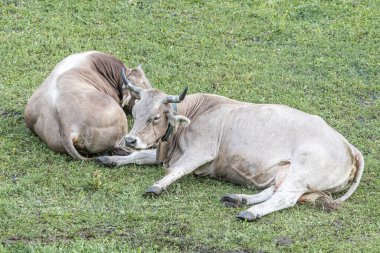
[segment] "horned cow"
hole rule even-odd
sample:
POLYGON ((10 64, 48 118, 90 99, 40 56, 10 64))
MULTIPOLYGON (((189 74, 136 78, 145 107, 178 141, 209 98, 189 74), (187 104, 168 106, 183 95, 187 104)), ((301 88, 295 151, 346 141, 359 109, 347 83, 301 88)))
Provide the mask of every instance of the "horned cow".
MULTIPOLYGON (((95 51, 90 51, 71 55, 62 60, 29 99, 24 114, 24 119, 28 128, 35 133, 54 151, 70 154, 73 158, 83 160, 87 159, 79 151, 92 154, 124 145, 123 139, 128 130, 127 120, 122 107, 130 111, 135 101, 135 96, 127 90, 123 90, 120 70, 125 65, 119 60, 111 55, 95 51)), ((126 69, 128 77, 141 88, 147 88, 152 87, 140 66, 134 69, 126 69)))
POLYGON ((237 215, 238 219, 251 221, 275 211, 294 206, 297 202, 314 200, 320 197, 326 197, 332 192, 339 192, 351 185, 348 191, 341 197, 329 204, 337 204, 349 198, 358 186, 364 169, 364 160, 360 151, 352 145, 340 134, 331 127, 321 118, 284 105, 268 104, 255 104, 240 102, 216 95, 200 94, 186 96, 187 87, 180 96, 168 96, 163 92, 153 88, 144 90, 133 85, 124 75, 125 86, 141 98, 133 108, 134 126, 125 139, 127 145, 136 149, 144 149, 127 156, 103 156, 95 159, 104 164, 118 166, 131 163, 146 164, 159 163, 160 154, 165 154, 163 148, 168 147, 167 154, 163 158, 164 165, 168 168, 167 174, 147 190, 147 194, 158 195, 179 178, 191 173, 225 180, 262 189, 260 193, 252 195, 230 194, 222 197, 222 202, 228 206, 248 205, 253 206, 237 215), (158 144, 159 151, 147 149, 158 144))

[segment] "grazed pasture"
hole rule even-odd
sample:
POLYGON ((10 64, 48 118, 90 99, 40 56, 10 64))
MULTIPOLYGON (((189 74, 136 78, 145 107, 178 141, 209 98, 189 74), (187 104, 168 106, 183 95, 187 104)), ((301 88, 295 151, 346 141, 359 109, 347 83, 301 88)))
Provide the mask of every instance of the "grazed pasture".
POLYGON ((380 85, 379 81, 380 5, 378 1, 204 1, 197 0, 169 1, 69 1, 3 0, 0 4, 0 52, 1 56, 0 91, 0 251, 19 252, 299 252, 378 252, 380 248, 380 161, 380 85), (25 127, 22 115, 26 102, 36 88, 62 58, 72 53, 94 49, 111 53, 123 60, 127 66, 133 67, 141 63, 153 85, 169 93, 179 93, 185 84, 190 87, 190 93, 202 92, 213 93, 253 103, 281 103, 321 116, 363 152, 366 160, 365 172, 359 189, 340 210, 330 213, 323 212, 319 205, 298 205, 294 208, 272 214, 252 223, 237 222, 234 217, 243 209, 228 209, 219 204, 219 198, 227 193, 252 193, 256 190, 205 178, 197 179, 190 175, 176 183, 162 196, 156 199, 142 198, 144 190, 163 175, 164 167, 133 166, 111 169, 100 166, 93 162, 73 161, 69 156, 57 154, 51 151, 25 127))

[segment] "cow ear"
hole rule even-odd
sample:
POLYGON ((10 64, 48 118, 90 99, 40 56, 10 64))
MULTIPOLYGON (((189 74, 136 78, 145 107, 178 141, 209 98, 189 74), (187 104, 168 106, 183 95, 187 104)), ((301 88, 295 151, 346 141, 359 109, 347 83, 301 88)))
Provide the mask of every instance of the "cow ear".
POLYGON ((121 107, 124 108, 124 107, 130 105, 128 106, 132 107, 139 101, 140 97, 138 94, 131 92, 124 92, 123 97, 122 95, 121 107), (134 103, 132 105, 131 103, 134 99, 134 103))
POLYGON ((177 115, 171 114, 170 115, 168 119, 170 124, 175 127, 186 127, 190 124, 190 120, 186 117, 178 114, 177 115))
POLYGON ((128 91, 128 95, 126 94, 124 94, 122 98, 122 102, 121 107, 123 107, 129 104, 130 101, 132 97, 130 93, 128 91))

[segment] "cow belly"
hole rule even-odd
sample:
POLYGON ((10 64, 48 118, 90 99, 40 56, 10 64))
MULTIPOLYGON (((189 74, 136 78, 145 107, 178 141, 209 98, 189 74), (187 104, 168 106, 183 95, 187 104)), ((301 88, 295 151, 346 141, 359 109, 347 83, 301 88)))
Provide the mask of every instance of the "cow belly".
POLYGON ((212 162, 197 169, 194 174, 198 176, 207 176, 241 185, 244 185, 255 188, 264 188, 269 186, 275 183, 275 178, 277 174, 280 169, 286 169, 290 167, 290 162, 282 160, 279 160, 273 163, 273 165, 265 168, 259 167, 258 163, 254 163, 239 155, 230 155, 232 156, 219 157, 212 162))

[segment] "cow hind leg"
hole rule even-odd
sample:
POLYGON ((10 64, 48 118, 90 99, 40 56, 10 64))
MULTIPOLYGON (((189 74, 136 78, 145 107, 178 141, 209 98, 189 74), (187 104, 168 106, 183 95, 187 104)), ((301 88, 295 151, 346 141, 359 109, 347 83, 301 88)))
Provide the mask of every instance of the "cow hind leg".
POLYGON ((276 175, 275 182, 273 188, 270 187, 265 190, 273 189, 272 195, 269 196, 268 200, 256 205, 254 205, 250 208, 240 213, 237 217, 238 219, 246 221, 252 221, 263 216, 276 211, 287 208, 292 207, 297 203, 301 196, 308 192, 307 183, 304 179, 305 177, 304 170, 299 169, 302 167, 308 167, 304 162, 301 167, 300 164, 294 163, 296 164, 291 164, 291 166, 281 171, 276 175))
POLYGON ((251 205, 261 203, 267 200, 273 195, 275 188, 275 186, 270 186, 259 193, 257 194, 252 195, 240 194, 229 194, 222 197, 221 200, 224 205, 228 207, 238 207, 244 205, 251 205))
POLYGON ((298 202, 310 202, 314 203, 317 199, 322 198, 322 206, 325 211, 330 211, 336 208, 332 205, 330 199, 332 198, 328 194, 321 192, 304 193, 308 190, 302 187, 297 190, 293 188, 292 190, 286 189, 286 186, 281 186, 279 190, 274 193, 268 200, 260 204, 252 206, 252 207, 240 213, 237 217, 238 219, 251 222, 252 221, 270 213, 294 206, 298 202))
POLYGON ((295 205, 300 197, 305 192, 300 190, 299 192, 289 191, 275 192, 272 197, 268 200, 260 204, 255 205, 248 209, 240 213, 237 218, 244 221, 252 221, 270 213, 287 208, 292 207, 295 205))

